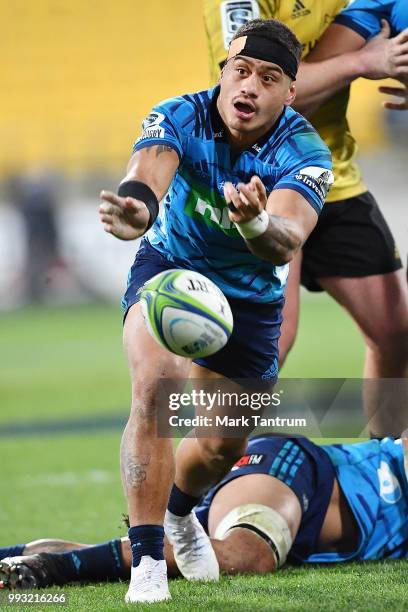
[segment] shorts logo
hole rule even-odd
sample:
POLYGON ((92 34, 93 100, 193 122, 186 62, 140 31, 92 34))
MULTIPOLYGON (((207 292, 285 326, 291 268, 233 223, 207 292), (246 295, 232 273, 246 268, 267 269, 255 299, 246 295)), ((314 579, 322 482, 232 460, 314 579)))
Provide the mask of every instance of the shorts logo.
POLYGON ((224 43, 224 47, 227 51, 232 38, 237 30, 244 24, 253 19, 260 17, 260 13, 257 0, 232 0, 223 2, 220 7, 221 11, 222 31, 224 43))
POLYGON ((391 470, 389 465, 385 462, 381 460, 380 467, 377 471, 378 477, 379 478, 380 494, 381 498, 388 504, 393 504, 399 501, 402 494, 400 485, 398 480, 391 470))
POLYGON ((251 465, 259 465, 263 462, 265 458, 265 454, 252 454, 250 455, 245 455, 238 460, 234 465, 231 471, 236 470, 242 467, 245 467, 251 465))
MULTIPOLYGON (((272 363, 266 371, 261 376, 262 380, 271 380, 275 378, 277 376, 278 372, 278 361, 275 357, 272 363)), ((289 266, 285 265, 286 266, 282 266, 285 268, 286 276, 287 277, 289 270, 289 266)))

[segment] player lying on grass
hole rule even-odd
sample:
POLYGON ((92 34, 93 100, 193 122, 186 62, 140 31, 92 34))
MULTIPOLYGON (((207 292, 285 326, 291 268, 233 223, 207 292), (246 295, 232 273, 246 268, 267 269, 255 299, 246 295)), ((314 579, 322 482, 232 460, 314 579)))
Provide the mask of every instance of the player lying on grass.
MULTIPOLYGON (((230 573, 270 573, 288 562, 297 563, 336 562, 393 558, 408 558, 408 493, 407 470, 404 466, 403 443, 408 457, 408 439, 384 439, 352 444, 338 444, 318 446, 305 438, 293 438, 264 435, 250 439, 246 452, 221 482, 212 488, 195 510, 196 515, 210 536, 221 570, 230 573)), ((0 577, 4 587, 13 588, 45 587, 55 584, 126 579, 130 576, 131 554, 129 540, 125 538, 94 546, 58 540, 40 540, 26 545, 0 549, 0 556, 22 554, 0 561, 0 577)), ((169 576, 179 575, 171 547, 166 540, 165 552, 169 576)))

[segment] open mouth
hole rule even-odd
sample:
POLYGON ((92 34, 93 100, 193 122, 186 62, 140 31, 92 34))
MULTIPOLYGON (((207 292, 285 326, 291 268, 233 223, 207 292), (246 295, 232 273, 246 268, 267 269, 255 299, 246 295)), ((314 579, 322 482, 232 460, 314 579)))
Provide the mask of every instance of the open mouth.
POLYGON ((240 118, 249 118, 253 116, 255 112, 254 108, 249 104, 239 101, 238 101, 234 103, 234 107, 237 114, 240 118))

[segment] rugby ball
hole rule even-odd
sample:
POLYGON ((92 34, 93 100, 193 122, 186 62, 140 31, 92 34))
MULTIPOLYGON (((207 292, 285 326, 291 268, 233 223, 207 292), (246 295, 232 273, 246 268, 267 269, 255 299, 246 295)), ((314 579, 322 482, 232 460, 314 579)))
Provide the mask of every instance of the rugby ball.
POLYGON ((215 353, 225 346, 232 332, 233 326, 233 317, 228 301, 220 289, 211 281, 200 273, 181 269, 171 269, 158 274, 144 284, 142 288, 140 301, 143 315, 149 332, 156 341, 164 347, 175 354, 193 359, 200 357, 205 357, 215 353))

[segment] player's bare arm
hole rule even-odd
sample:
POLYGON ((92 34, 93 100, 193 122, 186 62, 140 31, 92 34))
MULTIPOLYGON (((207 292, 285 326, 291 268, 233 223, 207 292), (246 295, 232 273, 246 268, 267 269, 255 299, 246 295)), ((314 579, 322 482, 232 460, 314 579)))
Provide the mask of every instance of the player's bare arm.
POLYGON ((149 198, 158 202, 163 198, 177 170, 179 163, 178 155, 171 147, 164 145, 158 145, 140 149, 130 159, 125 177, 121 183, 118 194, 103 190, 100 195, 102 202, 99 209, 99 215, 105 231, 122 240, 132 240, 138 238, 144 234, 150 225, 152 213, 149 209, 149 198), (140 192, 140 197, 144 197, 145 201, 131 196, 132 192, 136 196, 140 192))
POLYGON ((248 247, 254 255, 270 261, 275 265, 282 265, 289 262, 301 247, 316 224, 318 218, 317 214, 303 196, 293 190, 285 189, 273 191, 268 198, 263 184, 259 177, 254 176, 247 185, 239 184, 237 190, 231 183, 227 183, 224 188, 224 194, 230 209, 229 215, 246 241, 248 247))
POLYGON ((387 22, 383 21, 382 31, 365 45, 365 39, 355 31, 340 24, 333 23, 325 33, 317 46, 300 65, 298 76, 297 87, 296 109, 304 114, 309 114, 337 91, 348 85, 357 78, 362 77, 373 79, 379 79, 389 77, 400 79, 405 78, 408 72, 408 28, 393 38, 389 38, 390 28, 387 22))

